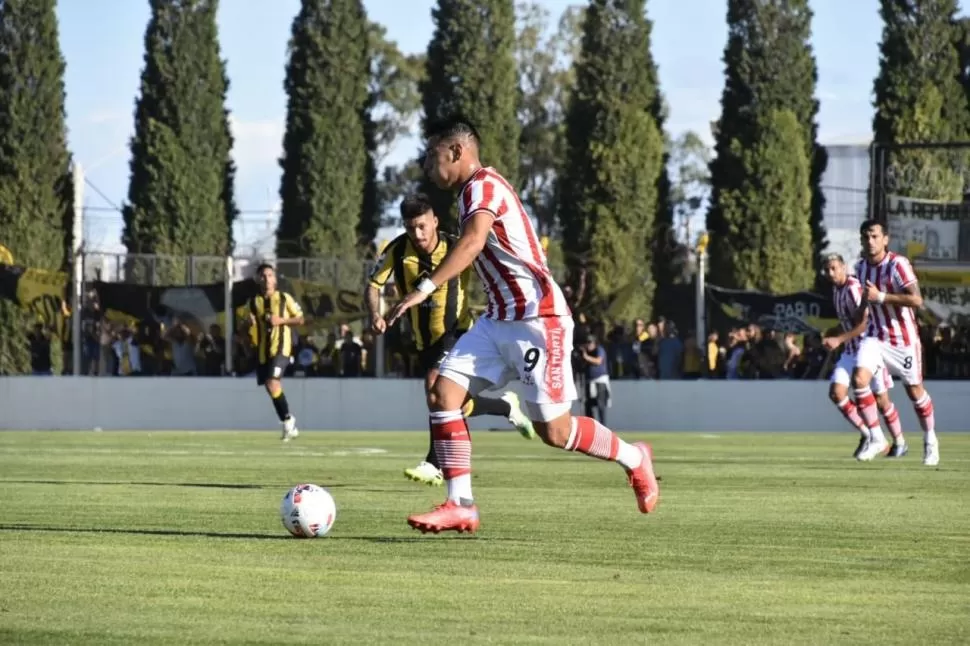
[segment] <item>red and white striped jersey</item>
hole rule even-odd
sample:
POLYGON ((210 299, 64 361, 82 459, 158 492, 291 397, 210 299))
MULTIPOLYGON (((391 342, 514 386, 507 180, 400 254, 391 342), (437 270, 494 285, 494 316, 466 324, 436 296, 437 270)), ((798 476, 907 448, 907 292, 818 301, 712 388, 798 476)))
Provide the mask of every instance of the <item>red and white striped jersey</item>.
MULTIPOLYGON (((841 285, 833 285, 833 299, 835 308, 840 324, 844 331, 848 331, 855 327, 855 315, 862 301, 862 285, 855 276, 847 276, 846 281, 841 285)), ((843 352, 849 355, 855 355, 861 342, 861 336, 857 336, 846 343, 843 352)))
MULTIPOLYGON (((869 303, 869 320, 865 336, 875 337, 894 346, 915 346, 920 344, 915 312, 913 308, 886 304, 869 303)), ((872 265, 865 259, 860 260, 856 266, 856 276, 863 287, 870 281, 881 291, 891 294, 902 294, 907 287, 917 282, 916 275, 909 260, 905 257, 889 251, 880 263, 872 265)))
POLYGON ((494 215, 494 221, 483 249, 474 262, 475 269, 483 284, 488 300, 485 316, 491 319, 509 321, 551 316, 567 316, 571 314, 564 295, 549 271, 545 255, 530 219, 513 187, 494 168, 486 167, 475 172, 462 188, 458 198, 459 227, 463 228, 469 216, 483 209, 494 215))

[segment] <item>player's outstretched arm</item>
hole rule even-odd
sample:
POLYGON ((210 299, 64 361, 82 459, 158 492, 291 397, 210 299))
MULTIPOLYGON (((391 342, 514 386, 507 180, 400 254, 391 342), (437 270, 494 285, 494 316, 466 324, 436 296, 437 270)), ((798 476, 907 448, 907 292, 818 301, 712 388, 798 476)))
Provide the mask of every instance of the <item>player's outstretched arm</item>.
POLYGON ((868 320, 868 306, 864 303, 859 305, 855 315, 854 325, 850 330, 839 332, 826 337, 823 341, 823 345, 830 350, 834 350, 856 337, 861 336, 864 332, 867 326, 868 320))
POLYGON ((364 301, 370 318, 372 330, 378 334, 383 334, 386 330, 386 323, 380 312, 380 288, 372 284, 368 284, 365 290, 364 297, 364 301))
POLYGON ((387 325, 391 326, 410 308, 420 304, 441 285, 457 277, 470 266, 485 245, 495 216, 492 212, 483 209, 474 212, 466 219, 461 236, 442 262, 429 278, 421 280, 415 290, 407 295, 395 305, 387 319, 387 325))
POLYGON ((435 286, 439 286, 457 277, 464 271, 470 267, 477 256, 482 252, 495 219, 495 215, 489 210, 482 209, 472 213, 465 221, 461 236, 442 262, 429 277, 435 286))

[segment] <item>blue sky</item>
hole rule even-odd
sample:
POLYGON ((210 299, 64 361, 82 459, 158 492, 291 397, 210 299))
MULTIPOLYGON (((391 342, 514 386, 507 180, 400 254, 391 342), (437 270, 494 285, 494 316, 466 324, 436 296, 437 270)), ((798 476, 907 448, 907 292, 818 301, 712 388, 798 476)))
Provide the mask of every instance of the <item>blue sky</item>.
MULTIPOLYGON (((143 60, 143 38, 149 15, 148 0, 59 0, 58 7, 62 51, 67 63, 66 79, 69 144, 91 182, 104 196, 88 187, 85 196, 86 206, 101 208, 121 205, 127 193, 129 142, 133 127, 133 111, 143 60)), ((219 15, 220 40, 231 83, 228 99, 236 140, 234 154, 238 167, 236 190, 238 206, 244 211, 236 228, 236 240, 243 246, 267 240, 276 224, 271 212, 278 205, 279 157, 285 112, 283 82, 286 46, 292 19, 298 11, 299 0, 222 0, 219 15)), ((659 66, 661 85, 670 107, 668 128, 673 135, 691 128, 710 140, 710 123, 718 118, 723 76, 722 54, 726 37, 725 0, 648 0, 648 14, 654 22, 653 52, 659 66)), ((822 143, 864 143, 870 139, 872 82, 878 68, 878 43, 881 31, 877 0, 815 0, 814 43, 819 68, 820 136, 822 143)), ((406 52, 424 51, 432 32, 430 12, 435 0, 364 0, 370 17, 386 26, 390 37, 406 52)), ((88 248, 121 251, 119 239, 122 225, 120 214, 101 210, 86 212, 88 248)), ((405 140, 392 152, 389 162, 405 160, 416 148, 415 140, 405 140)), ((576 1, 542 0, 542 4, 556 17, 576 1)))

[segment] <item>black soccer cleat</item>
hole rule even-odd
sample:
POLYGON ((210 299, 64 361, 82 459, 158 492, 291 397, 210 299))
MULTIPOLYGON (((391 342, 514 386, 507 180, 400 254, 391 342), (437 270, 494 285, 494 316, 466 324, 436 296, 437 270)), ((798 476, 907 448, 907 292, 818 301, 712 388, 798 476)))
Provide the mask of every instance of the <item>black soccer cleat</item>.
POLYGON ((864 437, 860 437, 859 443, 854 452, 852 457, 858 459, 860 454, 865 450, 868 444, 868 439, 864 437))
POLYGON ((905 444, 900 445, 894 443, 889 451, 886 456, 888 458, 892 458, 901 457, 905 456, 908 452, 908 446, 905 444))

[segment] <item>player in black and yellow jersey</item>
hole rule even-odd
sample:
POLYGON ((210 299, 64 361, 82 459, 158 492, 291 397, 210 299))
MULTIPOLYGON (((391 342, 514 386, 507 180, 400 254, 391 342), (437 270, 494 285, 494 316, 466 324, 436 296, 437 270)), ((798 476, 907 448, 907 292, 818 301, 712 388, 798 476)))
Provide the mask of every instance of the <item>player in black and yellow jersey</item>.
POLYGON ((299 435, 295 419, 290 413, 287 401, 281 385, 281 380, 287 368, 292 362, 295 343, 293 327, 304 323, 302 308, 290 294, 278 290, 275 270, 269 264, 263 264, 258 267, 255 279, 259 287, 259 293, 251 299, 249 304, 251 319, 255 332, 258 367, 256 372, 258 385, 264 386, 270 396, 282 426, 282 440, 287 441, 299 435))
MULTIPOLYGON (((372 272, 365 296, 373 330, 378 334, 385 333, 387 325, 380 311, 380 290, 392 276, 402 296, 413 291, 421 280, 430 275, 448 253, 456 239, 438 231, 438 222, 427 196, 418 194, 404 198, 400 207, 402 219, 406 232, 388 244, 372 272)), ((471 327, 473 320, 468 306, 467 290, 471 270, 440 286, 421 305, 410 310, 409 319, 418 353, 420 366, 425 375, 426 393, 437 378, 439 364, 461 335, 471 327)), ((508 391, 499 398, 475 397, 466 403, 465 416, 493 415, 503 416, 527 438, 535 437, 532 423, 520 408, 516 393, 508 391)), ((426 459, 416 467, 405 470, 405 475, 413 480, 437 486, 444 482, 432 440, 426 459)))

